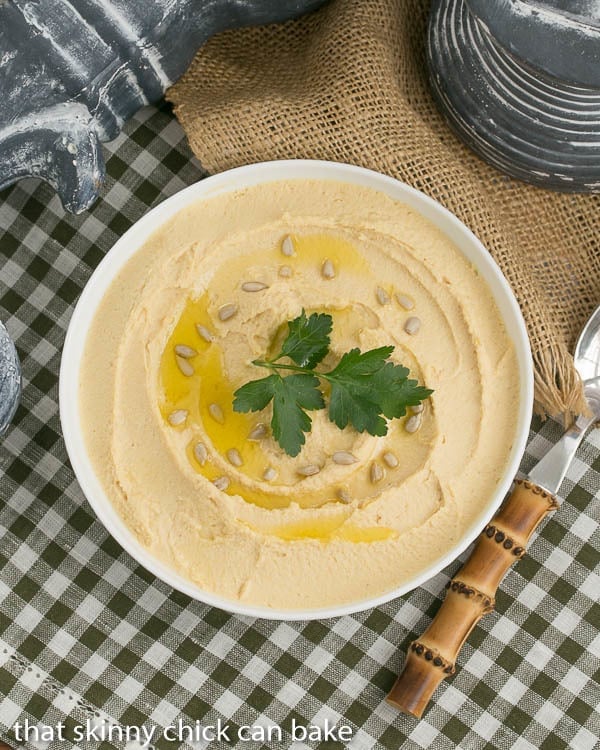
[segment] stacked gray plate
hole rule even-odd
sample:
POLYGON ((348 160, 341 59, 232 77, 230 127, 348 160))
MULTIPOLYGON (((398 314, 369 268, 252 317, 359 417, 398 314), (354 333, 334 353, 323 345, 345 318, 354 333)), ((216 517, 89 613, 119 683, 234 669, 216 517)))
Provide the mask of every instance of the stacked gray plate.
POLYGON ((428 54, 432 90, 439 106, 461 139, 489 163, 510 175, 541 186, 561 191, 600 192, 600 3, 595 0, 433 0, 429 25, 428 54))

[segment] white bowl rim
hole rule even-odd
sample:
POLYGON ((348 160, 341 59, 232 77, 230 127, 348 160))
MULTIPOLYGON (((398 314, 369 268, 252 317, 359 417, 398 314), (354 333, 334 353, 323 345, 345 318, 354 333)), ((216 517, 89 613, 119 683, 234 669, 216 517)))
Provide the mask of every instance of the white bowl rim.
POLYGON ((196 600, 238 615, 275 620, 311 620, 338 617, 374 608, 412 591, 436 575, 459 556, 476 538, 501 504, 515 477, 528 439, 533 401, 533 368, 529 342, 523 316, 509 284, 483 244, 456 216, 438 202, 416 189, 389 176, 355 165, 319 160, 298 159, 263 162, 239 167, 204 178, 167 198, 132 225, 114 244, 91 275, 78 300, 69 324, 62 352, 59 380, 59 400, 60 418, 67 452, 77 480, 91 507, 110 534, 137 562, 167 584, 196 600), (106 495, 87 455, 80 420, 78 392, 79 373, 88 330, 101 299, 118 272, 160 226, 186 206, 207 198, 259 184, 285 180, 308 180, 346 182, 374 189, 410 206, 444 232, 473 264, 486 281, 499 308, 518 358, 520 397, 515 438, 502 479, 481 511, 458 542, 441 557, 401 585, 377 596, 340 605, 305 609, 280 609, 263 606, 249 606, 208 592, 177 573, 144 548, 125 524, 106 495))

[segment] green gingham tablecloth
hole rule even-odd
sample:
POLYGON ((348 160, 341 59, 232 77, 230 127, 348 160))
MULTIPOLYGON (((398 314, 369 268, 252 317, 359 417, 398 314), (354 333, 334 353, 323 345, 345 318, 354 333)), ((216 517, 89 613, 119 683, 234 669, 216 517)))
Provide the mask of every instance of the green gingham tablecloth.
MULTIPOLYGON (((440 687, 422 721, 398 713, 384 702, 409 641, 424 630, 440 603, 445 583, 459 566, 459 560, 417 591, 374 610, 340 619, 302 623, 257 620, 232 615, 190 600, 146 572, 111 538, 92 512, 74 478, 61 435, 57 402, 60 353, 74 303, 96 265, 124 231, 153 205, 204 176, 168 106, 142 109, 106 149, 108 178, 99 201, 81 217, 66 214, 50 187, 28 179, 0 194, 0 315, 15 340, 23 364, 23 399, 12 427, 0 445, 0 737, 11 745, 39 750, 72 747, 71 741, 16 743, 12 728, 16 721, 51 727, 66 721, 65 736, 89 719, 101 735, 103 723, 163 728, 175 722, 213 724, 219 718, 235 732, 237 725, 280 725, 284 731, 284 743, 232 742, 238 748, 305 748, 287 735, 293 719, 302 726, 336 721, 353 727, 352 750, 379 748, 591 750, 600 746, 600 603, 600 531, 600 429, 584 442, 562 487, 563 506, 545 524, 525 557, 508 575, 498 591, 496 611, 478 624, 460 655, 457 676, 440 687)), ((561 426, 550 421, 535 424, 521 469, 527 470, 559 436, 561 426)), ((92 739, 77 746, 94 748, 125 747, 125 743, 92 739)), ((200 741, 184 747, 228 747, 200 741)), ((140 748, 131 736, 126 750, 140 748)), ((160 739, 157 748, 178 746, 160 739)))

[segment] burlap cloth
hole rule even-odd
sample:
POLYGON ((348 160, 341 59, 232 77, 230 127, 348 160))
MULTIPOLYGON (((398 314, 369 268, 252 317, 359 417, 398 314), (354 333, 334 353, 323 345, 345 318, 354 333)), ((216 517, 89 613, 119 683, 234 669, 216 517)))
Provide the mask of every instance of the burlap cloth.
POLYGON ((537 409, 544 414, 569 414, 582 410, 582 391, 570 352, 586 319, 600 301, 600 208, 598 196, 579 196, 551 193, 508 178, 477 158, 458 141, 436 109, 428 88, 425 51, 428 0, 334 0, 318 11, 294 22, 223 33, 213 38, 199 51, 187 73, 167 94, 199 160, 210 173, 257 161, 287 158, 317 158, 358 164, 396 177, 440 201, 474 231, 496 259, 517 296, 527 324, 534 357, 537 409))

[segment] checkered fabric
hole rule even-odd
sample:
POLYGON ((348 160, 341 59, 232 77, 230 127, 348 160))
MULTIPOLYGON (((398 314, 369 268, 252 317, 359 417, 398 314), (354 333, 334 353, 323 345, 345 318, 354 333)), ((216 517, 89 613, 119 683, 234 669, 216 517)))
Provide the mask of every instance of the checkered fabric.
MULTIPOLYGON (((219 718, 234 730, 242 724, 282 726, 284 742, 187 743, 184 747, 294 748, 333 748, 341 745, 291 743, 290 723, 323 725, 326 719, 353 726, 352 750, 416 748, 479 750, 593 750, 599 746, 600 551, 600 430, 585 441, 562 487, 563 503, 534 540, 528 555, 507 575, 498 592, 497 609, 475 628, 460 656, 457 675, 439 688, 422 721, 398 713, 384 702, 409 642, 426 628, 459 561, 411 594, 371 611, 334 620, 295 623, 241 618, 190 600, 153 577, 120 548, 94 516, 75 480, 62 441, 57 402, 60 353, 73 305, 95 266, 121 234, 153 205, 204 176, 168 106, 142 109, 106 149, 108 178, 99 201, 81 217, 66 214, 50 187, 30 179, 0 193, 0 315, 16 343, 23 365, 24 397, 11 429, 0 443, 0 737, 10 744, 43 750, 48 742, 16 743, 12 728, 16 721, 52 726, 65 721, 65 735, 88 719, 104 738, 107 725, 164 727, 174 722, 213 724, 219 718)), ((561 434, 559 424, 550 421, 534 425, 522 469, 529 468, 561 434)), ((93 741, 76 746, 95 748, 124 748, 125 742, 93 741)), ((50 743, 50 749, 73 747, 69 739, 50 743)), ((157 748, 178 746, 160 738, 157 748)), ((127 750, 140 746, 130 740, 127 750)))

